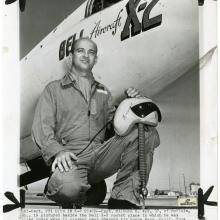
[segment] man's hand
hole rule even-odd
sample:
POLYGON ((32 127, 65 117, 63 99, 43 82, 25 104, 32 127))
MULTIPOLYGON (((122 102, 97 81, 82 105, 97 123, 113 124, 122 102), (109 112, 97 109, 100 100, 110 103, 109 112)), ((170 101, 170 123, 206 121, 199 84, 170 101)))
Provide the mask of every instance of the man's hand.
POLYGON ((125 90, 125 94, 126 94, 128 98, 138 98, 143 97, 137 89, 130 87, 129 88, 125 90))
POLYGON ((63 152, 59 152, 56 156, 54 161, 52 165, 52 172, 54 172, 56 168, 57 165, 60 171, 61 172, 65 172, 63 171, 68 172, 70 168, 71 170, 72 168, 72 160, 75 160, 75 162, 78 158, 71 152, 61 151, 63 152))

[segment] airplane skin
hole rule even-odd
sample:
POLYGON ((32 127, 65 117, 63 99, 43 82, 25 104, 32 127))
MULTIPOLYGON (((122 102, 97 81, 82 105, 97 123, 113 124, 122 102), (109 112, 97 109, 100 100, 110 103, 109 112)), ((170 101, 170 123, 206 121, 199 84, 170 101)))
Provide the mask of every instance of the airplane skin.
POLYGON ((93 70, 94 76, 96 80, 106 85, 110 90, 116 103, 121 102, 125 88, 132 86, 138 89, 145 95, 149 97, 153 96, 182 75, 198 62, 198 2, 190 0, 177 0, 173 1, 161 0, 123 0, 93 14, 91 12, 96 10, 95 5, 95 1, 89 0, 84 3, 58 26, 45 38, 26 56, 20 62, 21 77, 21 115, 20 119, 21 125, 21 155, 24 160, 33 159, 40 152, 35 152, 33 143, 30 138, 32 122, 37 101, 41 93, 47 84, 56 79, 60 79, 67 72, 70 67, 71 61, 71 53, 73 42, 81 36, 90 38, 98 44, 98 62, 93 70), (29 149, 33 153, 28 156, 24 149, 29 149))

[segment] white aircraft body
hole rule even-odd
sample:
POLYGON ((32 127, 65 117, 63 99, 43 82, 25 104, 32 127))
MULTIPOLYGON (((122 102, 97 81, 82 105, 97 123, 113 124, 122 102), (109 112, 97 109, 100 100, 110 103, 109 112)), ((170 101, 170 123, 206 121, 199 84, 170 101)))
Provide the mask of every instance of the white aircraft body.
POLYGON ((32 159, 38 154, 31 139, 31 128, 36 104, 41 93, 47 84, 53 80, 61 78, 70 68, 71 58, 70 54, 74 40, 81 36, 88 37, 95 41, 98 46, 98 62, 94 68, 94 77, 100 82, 106 85, 111 91, 116 102, 119 102, 124 94, 124 89, 128 87, 132 86, 138 89, 145 95, 150 97, 157 93, 186 72, 194 65, 198 62, 198 2, 191 0, 177 0, 173 1, 163 0, 128 0, 118 1, 110 6, 106 4, 114 1, 110 0, 105 3, 103 1, 89 0, 83 4, 60 24, 27 55, 21 61, 21 117, 20 117, 21 129, 21 161, 32 159), (27 154, 32 151, 31 155, 27 154), (29 149, 27 153, 25 149, 29 149))

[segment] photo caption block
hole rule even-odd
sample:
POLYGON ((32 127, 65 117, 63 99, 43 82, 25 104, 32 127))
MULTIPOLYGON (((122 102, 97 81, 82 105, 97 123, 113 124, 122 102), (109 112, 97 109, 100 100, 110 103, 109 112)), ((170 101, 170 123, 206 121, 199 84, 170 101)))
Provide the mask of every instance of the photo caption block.
POLYGON ((138 220, 142 219, 153 220, 197 220, 197 209, 157 209, 135 210, 115 210, 93 209, 83 209, 79 210, 69 209, 23 209, 21 212, 21 220, 73 220, 71 219, 78 220, 118 220, 138 220))

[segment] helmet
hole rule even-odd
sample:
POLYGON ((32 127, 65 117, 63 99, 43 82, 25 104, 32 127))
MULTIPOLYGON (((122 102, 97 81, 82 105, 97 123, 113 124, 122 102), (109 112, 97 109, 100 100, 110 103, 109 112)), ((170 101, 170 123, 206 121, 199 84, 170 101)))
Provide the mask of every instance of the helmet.
POLYGON ((116 111, 114 118, 114 129, 116 133, 120 136, 124 136, 127 135, 136 123, 142 123, 147 125, 156 127, 161 120, 162 116, 160 111, 156 104, 153 103, 152 100, 144 97, 145 98, 128 98, 121 102, 119 106, 116 111))

